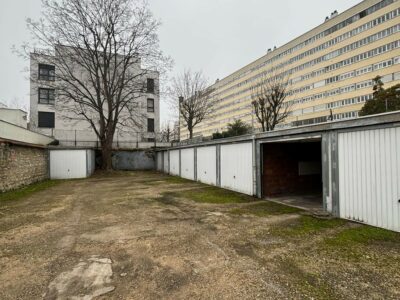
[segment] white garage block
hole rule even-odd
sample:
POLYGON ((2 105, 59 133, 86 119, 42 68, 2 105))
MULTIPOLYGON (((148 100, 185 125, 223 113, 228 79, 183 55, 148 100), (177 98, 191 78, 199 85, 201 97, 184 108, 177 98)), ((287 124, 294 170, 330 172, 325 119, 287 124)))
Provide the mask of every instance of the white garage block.
POLYGON ((221 145, 221 187, 229 189, 253 196, 253 183, 252 160, 253 151, 252 150, 252 142, 248 143, 244 143, 227 145, 221 145))
POLYGON ((207 184, 216 185, 217 176, 216 167, 216 146, 210 146, 208 147, 201 147, 197 148, 197 180, 207 184))
POLYGON ((339 203, 340 217, 366 223, 372 225, 400 232, 400 127, 392 128, 358 131, 354 132, 340 133, 338 142, 339 150, 339 203))
POLYGON ((170 153, 170 174, 173 175, 179 176, 180 171, 179 156, 179 150, 171 150, 170 153))
POLYGON ((190 148, 188 149, 182 149, 181 152, 181 177, 192 180, 194 180, 194 148, 190 148))

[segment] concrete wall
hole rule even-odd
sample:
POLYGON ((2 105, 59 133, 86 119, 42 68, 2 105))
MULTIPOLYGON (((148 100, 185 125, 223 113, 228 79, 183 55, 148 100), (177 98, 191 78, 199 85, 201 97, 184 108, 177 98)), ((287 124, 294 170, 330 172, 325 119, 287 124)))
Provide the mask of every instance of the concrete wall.
POLYGON ((136 151, 117 151, 113 152, 112 162, 113 164, 113 168, 117 170, 154 170, 156 166, 155 163, 155 154, 151 151, 140 150, 136 151))
POLYGON ((29 184, 47 179, 49 178, 48 169, 48 153, 47 149, 26 146, 22 146, 4 142, 0 142, 0 192, 4 192, 9 190, 16 189, 29 184))
POLYGON ((27 128, 27 113, 19 109, 0 108, 0 120, 2 120, 21 127, 26 128, 27 128))
POLYGON ((47 145, 54 141, 54 139, 44 135, 36 133, 16 125, 0 120, 0 138, 15 141, 26 143, 41 145, 47 145))

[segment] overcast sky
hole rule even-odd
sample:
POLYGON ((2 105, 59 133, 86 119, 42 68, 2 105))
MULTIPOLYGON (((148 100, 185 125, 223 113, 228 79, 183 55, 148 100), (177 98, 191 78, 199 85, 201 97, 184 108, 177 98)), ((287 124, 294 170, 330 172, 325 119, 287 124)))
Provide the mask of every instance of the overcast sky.
MULTIPOLYGON (((176 61, 171 75, 184 69, 202 70, 209 78, 211 82, 224 77, 265 54, 268 48, 279 47, 294 38, 322 23, 327 15, 336 10, 341 12, 357 4, 361 0, 332 0, 328 1, 314 0, 282 0, 278 1, 266 0, 149 0, 150 6, 155 16, 163 22, 159 32, 161 47, 165 53, 171 56, 176 61)), ((0 11, 0 102, 7 103, 17 102, 27 106, 29 102, 29 82, 23 70, 28 67, 28 63, 13 53, 11 49, 12 45, 20 45, 25 41, 29 41, 30 37, 26 29, 25 20, 28 17, 35 19, 40 18, 41 0, 0 0, 2 7, 0 11)), ((169 119, 171 114, 162 98, 161 121, 169 119)))

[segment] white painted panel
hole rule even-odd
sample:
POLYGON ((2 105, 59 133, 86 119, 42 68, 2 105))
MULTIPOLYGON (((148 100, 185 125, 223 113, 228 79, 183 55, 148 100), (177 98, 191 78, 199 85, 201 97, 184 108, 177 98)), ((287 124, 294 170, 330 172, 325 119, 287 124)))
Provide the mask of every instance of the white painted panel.
POLYGON ((86 150, 50 150, 50 179, 62 179, 83 178, 87 177, 87 165, 86 150))
POLYGON ((163 154, 163 159, 164 157, 163 164, 163 169, 164 173, 169 173, 169 166, 168 155, 168 151, 164 151, 163 154))
POLYGON ((93 150, 87 150, 87 175, 89 176, 93 174, 95 170, 95 151, 93 150))
POLYGON ((197 148, 197 180, 207 184, 216 185, 217 174, 216 173, 216 146, 210 146, 208 147, 201 147, 197 148))
POLYGON ((189 148, 187 149, 182 149, 181 152, 181 177, 192 180, 194 180, 194 148, 189 148))
POLYGON ((156 161, 157 167, 156 165, 157 171, 163 171, 163 152, 157 152, 156 161))
POLYGON ((378 129, 344 133, 339 133, 339 195, 340 217, 366 223, 375 226, 397 231, 400 231, 400 150, 400 128, 387 128, 385 129, 378 129))
POLYGON ((171 150, 170 153, 170 173, 171 175, 175 175, 179 176, 179 150, 171 150))
POLYGON ((253 195, 253 183, 252 160, 252 143, 239 143, 241 144, 221 145, 221 187, 244 193, 249 195, 253 195))

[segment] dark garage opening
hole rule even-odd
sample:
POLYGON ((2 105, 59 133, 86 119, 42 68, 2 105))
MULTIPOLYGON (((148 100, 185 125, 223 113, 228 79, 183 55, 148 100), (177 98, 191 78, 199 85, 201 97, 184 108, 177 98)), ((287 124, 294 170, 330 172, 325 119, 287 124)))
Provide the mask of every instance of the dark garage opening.
POLYGON ((262 193, 265 198, 308 209, 322 209, 322 190, 323 186, 322 179, 321 140, 312 140, 266 143, 262 147, 262 193))

